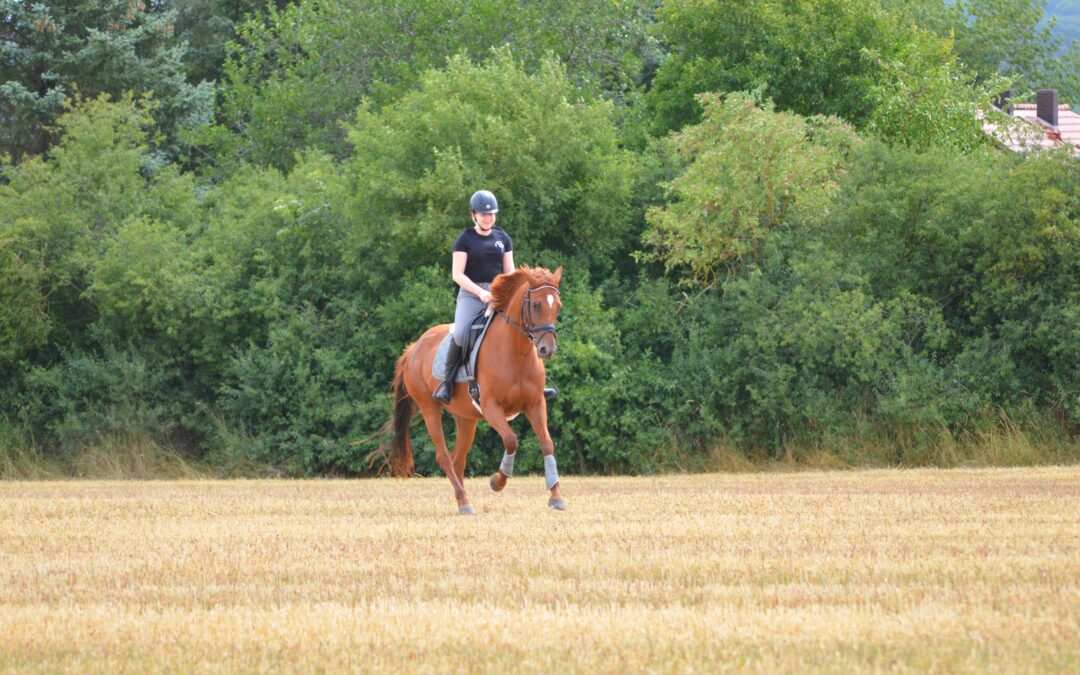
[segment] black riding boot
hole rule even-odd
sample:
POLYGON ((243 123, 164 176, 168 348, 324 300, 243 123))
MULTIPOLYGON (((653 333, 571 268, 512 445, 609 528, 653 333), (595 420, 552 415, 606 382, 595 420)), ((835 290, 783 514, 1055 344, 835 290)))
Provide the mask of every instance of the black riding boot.
POLYGON ((449 404, 452 398, 454 382, 455 381, 457 372, 461 364, 462 347, 452 340, 449 348, 446 360, 445 376, 443 381, 432 394, 433 398, 444 405, 449 404))

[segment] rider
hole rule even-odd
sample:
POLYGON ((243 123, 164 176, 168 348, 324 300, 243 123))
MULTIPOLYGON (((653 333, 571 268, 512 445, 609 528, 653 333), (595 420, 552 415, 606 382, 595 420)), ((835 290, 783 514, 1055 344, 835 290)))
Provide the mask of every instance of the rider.
MULTIPOLYGON (((490 286, 496 276, 515 272, 512 242, 508 234, 502 229, 495 226, 498 209, 497 199, 490 191, 481 190, 474 193, 469 201, 473 226, 464 229, 454 242, 452 257, 452 277, 460 288, 457 297, 452 339, 446 359, 446 367, 443 381, 433 393, 433 398, 446 405, 450 402, 457 372, 462 362, 462 350, 470 323, 491 301, 490 286)), ((556 394, 555 389, 545 389, 545 396, 549 398, 556 394)))

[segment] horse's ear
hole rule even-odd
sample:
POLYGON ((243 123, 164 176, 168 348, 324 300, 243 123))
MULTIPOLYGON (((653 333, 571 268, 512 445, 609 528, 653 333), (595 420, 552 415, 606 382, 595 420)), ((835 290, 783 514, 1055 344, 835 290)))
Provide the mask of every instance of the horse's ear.
POLYGON ((553 273, 553 277, 556 284, 560 283, 563 272, 563 267, 561 266, 553 273))

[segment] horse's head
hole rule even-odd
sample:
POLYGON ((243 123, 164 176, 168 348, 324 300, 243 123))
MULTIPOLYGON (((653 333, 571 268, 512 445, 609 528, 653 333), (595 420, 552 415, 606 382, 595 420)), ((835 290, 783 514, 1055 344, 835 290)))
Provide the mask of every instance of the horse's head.
POLYGON ((559 285, 563 271, 561 267, 553 273, 543 268, 520 267, 515 273, 498 277, 493 284, 491 290, 494 306, 503 316, 534 344, 541 359, 550 360, 557 350, 555 325, 562 305, 560 297, 559 285), (520 307, 517 312, 519 321, 515 323, 510 319, 518 302, 520 307))
POLYGON ((523 325, 536 346, 539 357, 547 361, 553 357, 557 349, 555 324, 562 306, 559 289, 562 272, 561 266, 555 273, 548 273, 548 278, 540 283, 529 287, 525 292, 523 299, 522 318, 523 325))

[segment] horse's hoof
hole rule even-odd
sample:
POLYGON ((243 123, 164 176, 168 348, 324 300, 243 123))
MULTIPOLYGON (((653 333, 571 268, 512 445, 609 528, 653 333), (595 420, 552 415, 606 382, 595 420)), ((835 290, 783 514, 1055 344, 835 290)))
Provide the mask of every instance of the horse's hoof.
POLYGON ((553 499, 549 500, 548 504, 549 508, 557 510, 566 510, 566 501, 560 498, 558 499, 553 499))
POLYGON ((476 515, 476 511, 474 507, 470 504, 459 506, 459 515, 476 515))
POLYGON ((499 474, 497 473, 490 476, 489 484, 492 490, 496 492, 500 492, 504 488, 506 484, 506 479, 504 478, 500 485, 499 478, 499 474))

